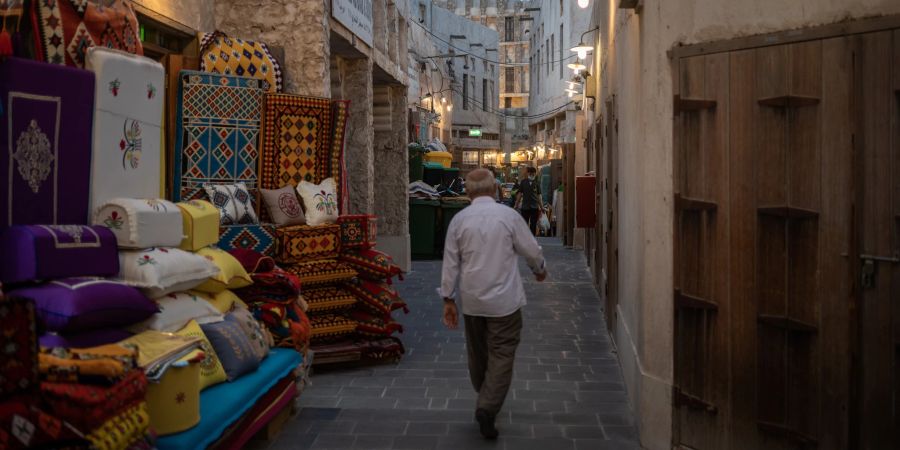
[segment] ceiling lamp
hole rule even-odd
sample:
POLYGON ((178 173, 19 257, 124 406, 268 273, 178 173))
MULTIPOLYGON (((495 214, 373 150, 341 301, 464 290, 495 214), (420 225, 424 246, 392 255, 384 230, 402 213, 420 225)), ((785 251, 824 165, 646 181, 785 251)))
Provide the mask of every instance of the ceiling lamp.
POLYGON ((573 69, 576 75, 581 71, 586 69, 586 65, 579 63, 575 62, 577 63, 571 63, 567 65, 568 68, 573 69))
POLYGON ((576 46, 571 48, 570 50, 577 53, 578 59, 582 60, 586 59, 587 53, 588 52, 593 50, 593 46, 587 44, 582 41, 576 46))
POLYGON ((578 0, 577 3, 580 8, 584 9, 588 7, 589 5, 589 0, 578 0))
POLYGON ((446 104, 446 97, 442 96, 441 99, 441 103, 446 104))
POLYGON ((446 106, 447 111, 452 111, 453 109, 453 107, 452 102, 451 104, 447 104, 447 108, 446 106))

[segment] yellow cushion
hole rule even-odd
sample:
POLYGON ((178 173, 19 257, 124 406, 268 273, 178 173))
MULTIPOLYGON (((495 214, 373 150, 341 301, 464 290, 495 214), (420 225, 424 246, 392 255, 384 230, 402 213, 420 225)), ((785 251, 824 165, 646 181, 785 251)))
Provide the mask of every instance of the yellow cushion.
POLYGON ((219 230, 220 214, 218 210, 212 203, 201 200, 192 200, 178 203, 177 205, 181 211, 183 226, 183 233, 185 237, 180 244, 181 249, 189 251, 195 251, 216 243, 219 241, 219 230))
POLYGON ((245 305, 236 294, 231 291, 226 289, 216 294, 205 294, 201 293, 200 297, 203 298, 211 304, 218 310, 224 314, 230 313, 236 303, 240 305, 245 305))
POLYGON ((223 250, 211 247, 207 247, 195 252, 199 255, 203 256, 214 263, 219 269, 219 273, 194 289, 203 292, 214 293, 218 293, 228 289, 235 289, 247 286, 252 284, 252 279, 239 261, 227 252, 223 250))
POLYGON ((178 335, 198 337, 202 339, 201 349, 193 352, 184 357, 179 361, 189 361, 196 358, 198 352, 203 352, 207 358, 200 362, 200 390, 218 384, 227 380, 227 376, 223 368, 213 347, 196 321, 191 320, 187 325, 176 333, 178 335))

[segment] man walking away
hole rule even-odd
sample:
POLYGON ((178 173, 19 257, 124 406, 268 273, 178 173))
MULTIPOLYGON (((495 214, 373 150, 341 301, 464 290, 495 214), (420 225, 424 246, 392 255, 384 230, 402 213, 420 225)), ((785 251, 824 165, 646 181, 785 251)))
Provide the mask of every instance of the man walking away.
POLYGON ((529 166, 527 169, 527 177, 520 181, 517 197, 517 209, 519 209, 533 235, 537 236, 538 228, 538 224, 543 203, 542 200, 540 184, 536 177, 536 168, 529 166))
POLYGON ((547 276, 541 248, 515 210, 494 201, 495 183, 491 172, 485 169, 478 169, 468 174, 466 182, 467 191, 472 203, 453 218, 448 229, 445 245, 441 286, 438 291, 444 300, 443 322, 450 329, 458 328, 458 312, 454 298, 459 298, 463 311, 470 378, 478 396, 475 416, 483 436, 490 439, 496 438, 495 417, 500 411, 512 380, 513 365, 522 327, 521 309, 526 303, 524 287, 518 270, 517 255, 523 256, 539 283, 547 276))

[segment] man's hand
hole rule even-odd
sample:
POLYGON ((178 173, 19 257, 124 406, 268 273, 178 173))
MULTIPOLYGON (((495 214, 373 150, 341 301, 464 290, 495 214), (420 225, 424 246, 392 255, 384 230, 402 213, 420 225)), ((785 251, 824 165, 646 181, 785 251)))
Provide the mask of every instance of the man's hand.
POLYGON ((458 311, 455 302, 451 299, 444 299, 444 306, 442 322, 449 329, 458 329, 458 311))
POLYGON ((542 272, 534 275, 537 282, 543 282, 546 278, 548 274, 546 270, 545 270, 542 272))

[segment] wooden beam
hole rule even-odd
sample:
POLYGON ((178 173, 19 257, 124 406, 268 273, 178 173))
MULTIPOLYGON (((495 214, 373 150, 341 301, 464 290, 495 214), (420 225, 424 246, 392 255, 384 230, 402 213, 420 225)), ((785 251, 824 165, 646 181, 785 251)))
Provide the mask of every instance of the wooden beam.
POLYGON ((767 206, 760 206, 758 209, 758 213, 762 215, 774 216, 789 219, 813 219, 818 218, 819 213, 816 211, 785 205, 771 205, 767 206))
POLYGON ((685 309, 699 309, 715 311, 718 311, 718 306, 715 302, 693 295, 683 293, 680 289, 675 289, 675 304, 676 308, 685 309))
POLYGON ((789 95, 784 95, 780 96, 759 99, 758 102, 760 105, 776 107, 799 107, 812 106, 819 103, 819 98, 805 96, 789 95))

